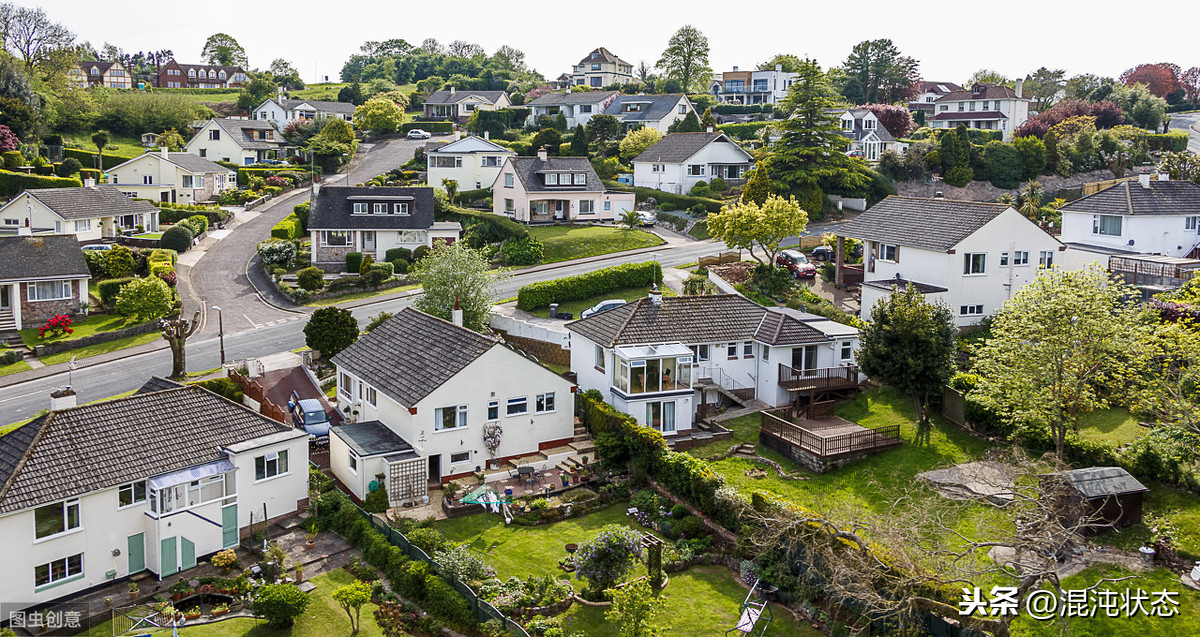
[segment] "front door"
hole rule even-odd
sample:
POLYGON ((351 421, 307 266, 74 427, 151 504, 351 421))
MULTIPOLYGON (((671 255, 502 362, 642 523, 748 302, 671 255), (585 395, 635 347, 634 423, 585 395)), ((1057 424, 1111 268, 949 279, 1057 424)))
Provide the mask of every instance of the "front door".
POLYGON ((181 570, 185 570, 190 569, 196 566, 196 555, 194 543, 184 537, 180 536, 181 558, 181 570))
POLYGON ((170 202, 170 193, 166 192, 162 192, 161 194, 160 192, 160 201, 164 203, 170 202))
POLYGON ((375 252, 375 231, 362 231, 362 252, 375 252))
POLYGON ((134 574, 145 569, 144 538, 143 532, 127 537, 127 548, 128 574, 134 574))
POLYGON ((429 482, 440 482, 441 475, 440 466, 440 455, 433 455, 429 457, 429 482))
POLYGON ((230 548, 236 546, 238 542, 237 505, 233 504, 222 508, 222 544, 223 548, 230 548))
POLYGON ((567 202, 562 200, 555 200, 555 218, 558 220, 563 220, 566 218, 567 202))
POLYGON ((0 286, 0 309, 5 309, 3 310, 11 309, 10 300, 10 288, 8 285, 0 286))
POLYGON ((161 540, 160 553, 160 578, 176 573, 178 569, 176 542, 176 537, 169 537, 161 540))

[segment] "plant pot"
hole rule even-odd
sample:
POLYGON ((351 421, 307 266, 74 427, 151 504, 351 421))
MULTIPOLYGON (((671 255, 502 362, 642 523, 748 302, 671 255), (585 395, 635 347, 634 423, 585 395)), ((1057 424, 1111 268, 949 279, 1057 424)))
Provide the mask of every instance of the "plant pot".
POLYGON ((569 553, 574 553, 578 549, 578 545, 574 543, 570 543, 565 545, 565 550, 569 553))
POLYGON ((311 550, 314 548, 315 544, 315 540, 310 540, 306 542, 305 547, 306 550, 311 550))
POLYGON ((184 616, 185 619, 191 621, 189 620, 194 620, 198 619, 203 615, 200 613, 191 613, 193 614, 188 614, 184 616))
POLYGON ((138 599, 139 591, 134 590, 136 591, 130 591, 129 594, 129 599, 134 600, 138 599))
POLYGON ((219 617, 229 612, 228 610, 224 610, 218 611, 215 610, 211 613, 213 617, 219 617))
POLYGON ((172 601, 178 601, 182 598, 182 594, 180 593, 174 593, 172 596, 172 601))

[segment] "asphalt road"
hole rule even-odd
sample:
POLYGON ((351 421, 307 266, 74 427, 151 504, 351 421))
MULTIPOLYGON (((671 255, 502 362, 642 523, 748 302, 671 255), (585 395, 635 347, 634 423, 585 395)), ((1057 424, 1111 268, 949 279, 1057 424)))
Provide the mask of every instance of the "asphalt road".
POLYGON ((354 166, 343 184, 350 185, 360 183, 387 172, 404 164, 413 159, 415 150, 431 140, 409 140, 405 138, 383 140, 377 143, 360 145, 360 150, 365 151, 365 156, 354 166))
POLYGON ((1170 115, 1171 119, 1169 126, 1172 129, 1184 130, 1190 133, 1190 138, 1188 146, 1188 150, 1194 153, 1200 154, 1200 129, 1200 113, 1177 113, 1170 115))

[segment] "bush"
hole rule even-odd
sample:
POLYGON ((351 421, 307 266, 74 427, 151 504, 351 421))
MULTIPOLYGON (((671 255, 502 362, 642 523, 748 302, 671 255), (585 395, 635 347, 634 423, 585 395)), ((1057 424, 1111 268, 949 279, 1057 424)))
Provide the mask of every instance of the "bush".
POLYGON ((101 301, 106 307, 111 308, 115 307, 116 301, 122 287, 131 282, 134 278, 109 279, 99 282, 97 286, 97 291, 101 301))
POLYGON ((617 265, 583 274, 548 281, 532 283, 521 287, 518 293, 518 308, 526 311, 530 311, 547 306, 551 303, 559 303, 590 298, 616 289, 643 286, 662 282, 662 266, 656 262, 617 265))
POLYGON ((389 312, 382 311, 377 315, 370 317, 370 321, 364 329, 364 332, 370 332, 381 325, 394 316, 394 314, 389 312))
POLYGON ((423 550, 426 554, 431 555, 435 552, 446 548, 447 541, 436 528, 418 528, 411 531, 407 534, 408 540, 414 545, 423 550))
POLYGON ((701 185, 701 182, 692 187, 689 193, 690 196, 697 197, 710 197, 711 192, 707 185, 701 185))
MULTIPOLYGON (((708 212, 719 212, 724 202, 714 199, 674 194, 649 188, 632 187, 612 181, 604 183, 606 187, 613 190, 635 193, 635 201, 639 203, 643 202, 648 198, 654 198, 659 204, 670 202, 673 207, 669 209, 688 209, 698 205, 703 205, 708 212)), ((660 204, 660 209, 664 209, 660 204)))
MULTIPOLYGON (((97 152, 80 149, 65 148, 61 150, 65 161, 73 159, 81 166, 95 167, 97 162, 97 152)), ((132 157, 122 156, 108 153, 104 153, 101 168, 106 170, 133 159, 132 157)), ((163 130, 160 128, 154 128, 153 130, 163 130)))
POLYGON ((369 492, 366 498, 364 498, 362 509, 370 513, 382 513, 387 511, 389 507, 388 496, 382 480, 376 490, 369 492))
POLYGON ((307 233, 308 227, 307 225, 310 212, 310 201, 306 201, 293 207, 293 213, 296 217, 299 220, 302 232, 307 233))
POLYGON ((747 123, 723 124, 717 126, 717 130, 725 133, 733 138, 745 140, 757 139, 760 130, 767 126, 767 122, 745 122, 747 123))
POLYGON ((298 617, 305 611, 309 603, 309 596, 293 584, 269 584, 260 587, 257 591, 252 606, 254 614, 265 618, 267 622, 277 627, 285 628, 291 626, 298 617))
POLYGON ((676 205, 670 201, 664 201, 658 204, 659 210, 666 212, 672 211, 676 209, 676 205))
MULTIPOLYGON (((1187 149, 1189 137, 1188 133, 1180 131, 1172 131, 1165 134, 1147 134, 1144 138, 1150 151, 1161 151, 1182 152, 1187 149)), ((6 158, 8 153, 5 153, 6 158)))
POLYGON ((374 273, 381 273, 383 280, 391 279, 394 275, 394 267, 392 263, 386 262, 380 262, 376 263, 371 263, 366 274, 368 276, 374 273))
POLYGON ((696 539, 710 536, 709 531, 700 518, 696 516, 687 516, 681 520, 675 525, 674 530, 687 539, 696 539))
POLYGON ((402 574, 398 582, 393 582, 393 587, 400 596, 408 600, 419 602, 424 600, 426 591, 426 579, 429 575, 429 569, 426 561, 414 560, 405 564, 402 568, 402 574))
POLYGON ((351 252, 346 254, 345 259, 345 267, 347 272, 352 273, 359 273, 363 260, 363 254, 360 252, 351 252))
POLYGON ((688 221, 686 218, 664 212, 660 212, 656 214, 656 222, 665 223, 672 226, 677 231, 682 232, 686 226, 688 221))
POLYGON ((385 251, 385 260, 389 262, 393 262, 399 259, 407 261, 411 261, 412 257, 412 251, 407 248, 391 248, 385 251))
POLYGON ((544 256, 544 245, 538 240, 532 238, 510 239, 504 243, 501 249, 506 265, 514 266, 531 265, 540 263, 544 256))
POLYGON ((222 377, 192 383, 188 383, 201 387, 225 398, 240 404, 243 398, 243 391, 238 383, 232 379, 227 377, 222 377))
POLYGON ((195 235, 200 235, 207 231, 209 224, 208 216, 196 214, 198 215, 193 215, 188 218, 188 222, 195 231, 195 235))
POLYGON ((427 611, 451 624, 461 628, 472 627, 476 625, 475 617, 466 600, 449 584, 441 578, 434 575, 427 575, 425 585, 425 607, 427 611))
POLYGON ((180 225, 175 225, 164 232, 159 243, 162 248, 173 250, 178 253, 185 252, 191 248, 194 236, 188 227, 180 225))
POLYGON ((302 289, 310 291, 317 291, 321 289, 325 286, 324 273, 320 268, 314 267, 309 267, 303 269, 298 272, 298 284, 302 289))
POLYGON ((369 254, 364 254, 359 265, 357 272, 360 275, 366 275, 370 271, 370 267, 374 262, 373 257, 369 254))
POLYGON ((676 520, 680 520, 691 515, 690 512, 686 506, 682 504, 676 504, 671 509, 670 514, 672 519, 676 520))
POLYGON ((721 193, 729 189, 728 185, 725 180, 719 177, 716 177, 709 182, 709 188, 712 193, 721 193))
POLYGON ((63 188, 82 187, 80 179, 42 176, 38 175, 31 175, 19 172, 0 171, 0 196, 11 197, 16 195, 25 190, 53 188, 63 188))
POLYGON ((108 251, 106 262, 108 276, 115 278, 120 278, 129 277, 136 273, 138 268, 134 253, 127 247, 119 244, 108 251))
POLYGON ((432 133, 444 133, 449 134, 454 132, 454 123, 447 121, 421 121, 419 122, 411 122, 403 124, 400 133, 406 133, 414 129, 420 129, 432 133))
POLYGON ((271 237, 280 239, 291 240, 300 239, 303 235, 302 226, 297 216, 293 213, 284 218, 273 227, 270 234, 271 237))
POLYGON ((177 263, 178 255, 176 251, 159 248, 157 249, 152 249, 147 258, 148 262, 168 262, 173 266, 177 263))
POLYGON ((174 308, 174 295, 171 289, 161 278, 153 277, 135 278, 121 289, 116 298, 115 309, 119 314, 139 320, 147 320, 159 318, 166 315, 174 308))
MULTIPOLYGON (((24 160, 23 156, 19 150, 4 151, 2 155, 4 168, 8 170, 13 170, 24 165, 24 160)), ((79 171, 78 165, 72 173, 68 173, 68 175, 79 171)))
POLYGON ((987 171, 992 184, 998 188, 1007 189, 1014 189, 1019 187, 1025 171, 1025 164, 1021 153, 1011 144, 995 141, 991 141, 984 148, 984 153, 988 167, 987 171))
POLYGON ((416 248, 413 252, 413 262, 418 261, 426 257, 431 251, 430 247, 423 245, 416 248))
POLYGON ((263 265, 268 267, 273 266, 281 266, 286 267, 295 259, 297 252, 296 246, 293 242, 275 238, 259 242, 256 247, 259 258, 263 265))
POLYGON ((393 266, 393 270, 396 275, 402 275, 407 273, 410 264, 408 260, 402 259, 396 259, 391 262, 393 266))

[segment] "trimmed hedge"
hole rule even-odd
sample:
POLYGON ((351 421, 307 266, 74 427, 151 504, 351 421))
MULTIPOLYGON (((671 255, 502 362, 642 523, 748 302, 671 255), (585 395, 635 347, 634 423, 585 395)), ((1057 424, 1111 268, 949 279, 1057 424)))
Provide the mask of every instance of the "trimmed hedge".
POLYGON ((418 122, 411 122, 403 124, 400 133, 405 134, 414 129, 420 129, 432 133, 454 133, 453 122, 445 121, 420 121, 418 122))
POLYGON ((506 217, 488 212, 479 212, 456 207, 452 207, 438 216, 440 221, 458 221, 463 227, 462 239, 467 241, 469 246, 478 248, 484 245, 503 242, 512 239, 520 239, 529 237, 528 230, 523 226, 506 217))
POLYGON ((80 180, 87 179, 93 179, 98 184, 103 183, 103 172, 97 169, 87 168, 80 168, 79 173, 80 180))
POLYGON ((122 287, 132 281, 134 277, 128 277, 117 279, 111 279, 100 281, 97 285, 97 290, 101 303, 109 308, 114 307, 118 295, 122 287))
POLYGON ((229 212, 218 208, 214 209, 204 209, 199 207, 189 206, 188 209, 178 208, 159 208, 159 219, 160 223, 167 223, 174 224, 190 218, 197 215, 202 215, 207 218, 210 226, 228 220, 230 216, 229 212))
POLYGON ((731 137, 744 140, 757 138, 760 130, 768 125, 769 122, 747 122, 745 123, 723 124, 716 127, 718 131, 724 132, 731 137))
POLYGON ((662 266, 657 262, 623 264, 586 273, 548 281, 532 283, 521 287, 518 293, 517 307, 528 312, 552 304, 591 298, 617 289, 644 286, 654 283, 661 283, 663 279, 662 266))
POLYGON ((348 252, 345 257, 345 263, 346 271, 350 273, 359 273, 363 259, 363 254, 360 252, 348 252))
POLYGON ((719 104, 711 107, 714 113, 723 114, 746 114, 759 113, 763 112, 764 106, 770 113, 772 109, 772 105, 764 105, 758 104, 752 105, 730 104, 719 104))
POLYGON ((12 171, 0 170, 0 196, 12 197, 24 190, 55 188, 69 188, 82 187, 81 179, 74 178, 64 178, 48 176, 32 175, 12 171))
POLYGON ((724 204, 724 202, 708 198, 679 195, 648 188, 626 186, 616 181, 604 181, 605 186, 609 189, 635 193, 635 201, 640 203, 649 198, 653 198, 659 202, 670 202, 678 209, 690 209, 700 204, 709 212, 719 212, 724 204))
POLYGON ((463 191, 456 194, 456 200, 462 204, 468 204, 486 199, 492 196, 492 192, 490 188, 481 188, 479 189, 463 191))
POLYGON ((303 232, 301 224, 294 212, 276 224, 271 230, 270 237, 287 240, 294 240, 303 237, 303 232))
POLYGON ((160 246, 165 249, 169 249, 177 252, 185 252, 191 247, 194 236, 189 227, 185 225, 179 224, 168 229, 164 232, 160 241, 160 246))
MULTIPOLYGON (((95 168, 97 153, 80 149, 62 148, 63 158, 72 157, 80 161, 83 167, 88 168, 95 168)), ((131 160, 135 158, 104 153, 103 157, 102 168, 106 170, 131 160)))
POLYGON ((1150 151, 1161 151, 1182 152, 1187 149, 1189 138, 1189 134, 1182 131, 1172 131, 1165 134, 1149 134, 1145 135, 1146 142, 1150 151))
POLYGON ((390 248, 385 251, 385 260, 389 262, 393 262, 399 259, 406 261, 412 261, 412 252, 410 249, 401 247, 393 247, 395 248, 390 248))

